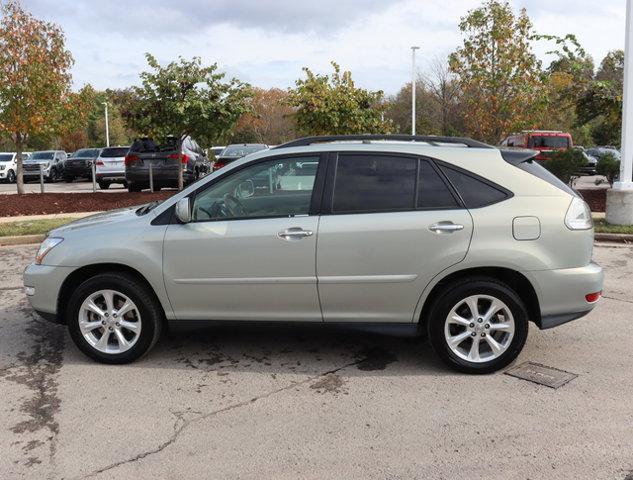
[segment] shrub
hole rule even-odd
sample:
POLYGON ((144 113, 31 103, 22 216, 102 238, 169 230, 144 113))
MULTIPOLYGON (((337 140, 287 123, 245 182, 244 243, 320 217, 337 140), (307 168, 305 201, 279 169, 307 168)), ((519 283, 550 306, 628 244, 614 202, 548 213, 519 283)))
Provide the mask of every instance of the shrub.
POLYGON ((546 161, 543 162, 543 166, 566 184, 570 184, 573 178, 577 176, 580 171, 586 164, 585 158, 580 150, 576 149, 569 149, 551 153, 546 161))
POLYGON ((606 177, 608 182, 612 185, 619 175, 620 171, 620 160, 617 160, 613 154, 609 153, 605 153, 599 160, 596 167, 596 172, 598 175, 602 175, 606 177))

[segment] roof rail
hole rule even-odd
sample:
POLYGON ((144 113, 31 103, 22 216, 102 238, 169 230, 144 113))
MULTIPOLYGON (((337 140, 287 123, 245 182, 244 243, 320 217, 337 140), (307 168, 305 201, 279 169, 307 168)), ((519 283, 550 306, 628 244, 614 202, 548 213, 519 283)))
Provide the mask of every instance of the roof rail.
POLYGON ((431 136, 426 136, 399 134, 361 134, 357 135, 346 135, 314 136, 306 137, 291 141, 275 147, 274 149, 286 148, 304 146, 320 143, 325 143, 347 141, 360 141, 368 143, 373 140, 401 141, 406 142, 422 142, 437 146, 443 144, 452 144, 463 145, 473 148, 496 148, 487 144, 469 138, 459 137, 431 136))

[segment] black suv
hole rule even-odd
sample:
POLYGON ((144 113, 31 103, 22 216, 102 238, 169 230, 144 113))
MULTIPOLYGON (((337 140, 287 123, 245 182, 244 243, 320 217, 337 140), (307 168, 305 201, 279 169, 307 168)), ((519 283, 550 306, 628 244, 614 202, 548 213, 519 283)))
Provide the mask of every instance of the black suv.
POLYGON ((66 182, 72 182, 76 177, 92 178, 92 166, 99 156, 101 152, 101 148, 85 148, 77 151, 64 162, 63 177, 66 182))
POLYGON ((156 190, 165 187, 178 187, 178 180, 179 164, 183 163, 183 180, 185 185, 189 184, 210 171, 211 165, 204 151, 192 138, 187 136, 182 141, 175 137, 168 137, 163 141, 156 142, 150 137, 135 140, 125 158, 125 178, 130 192, 140 191, 150 186, 150 163, 152 167, 153 185, 156 190))

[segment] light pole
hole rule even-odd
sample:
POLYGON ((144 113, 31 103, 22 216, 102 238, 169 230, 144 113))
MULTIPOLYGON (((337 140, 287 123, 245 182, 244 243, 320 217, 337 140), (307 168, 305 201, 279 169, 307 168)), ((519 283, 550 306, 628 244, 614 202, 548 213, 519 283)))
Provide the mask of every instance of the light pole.
POLYGON ((412 113, 412 123, 411 134, 414 135, 416 134, 416 78, 415 57, 416 51, 421 47, 417 46, 411 46, 412 54, 412 113))
POLYGON ((606 219, 608 223, 623 225, 628 224, 633 224, 633 94, 633 0, 626 0, 626 27, 625 46, 623 107, 621 137, 621 160, 619 181, 614 183, 613 188, 607 191, 607 200, 606 219))
POLYGON ((108 107, 108 102, 102 102, 105 108, 105 120, 106 140, 106 146, 108 147, 110 146, 109 131, 108 107))

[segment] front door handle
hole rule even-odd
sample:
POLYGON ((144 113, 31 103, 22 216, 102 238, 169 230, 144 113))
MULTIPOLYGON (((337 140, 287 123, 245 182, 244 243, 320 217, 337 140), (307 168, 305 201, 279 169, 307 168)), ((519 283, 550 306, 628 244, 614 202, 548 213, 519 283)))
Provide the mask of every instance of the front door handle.
POLYGON ((444 221, 431 225, 428 229, 438 234, 451 233, 465 229, 464 226, 460 224, 455 224, 449 221, 444 221))
POLYGON ((278 233, 277 236, 282 239, 287 240, 299 240, 306 237, 312 236, 313 232, 309 230, 304 230, 299 227, 291 227, 293 228, 288 228, 278 233))

